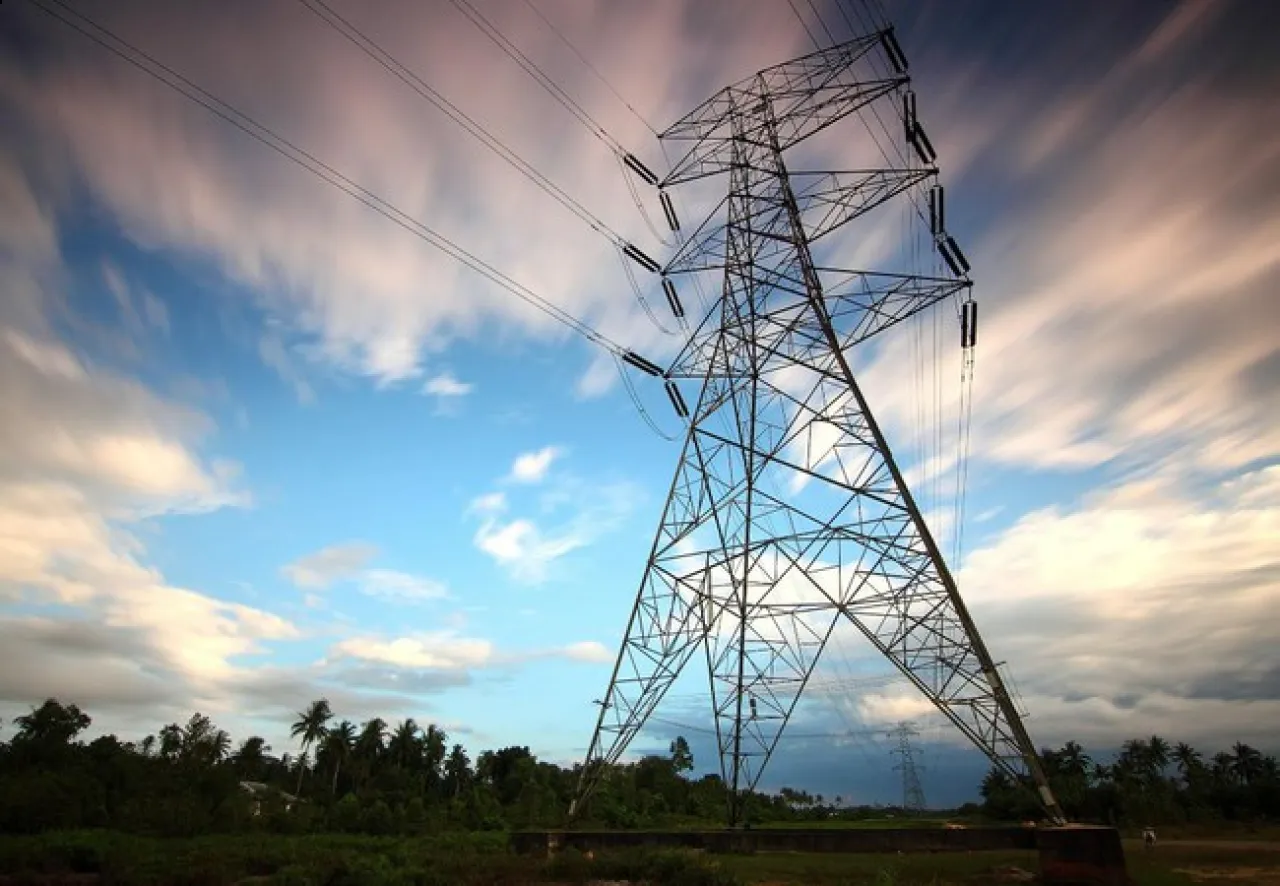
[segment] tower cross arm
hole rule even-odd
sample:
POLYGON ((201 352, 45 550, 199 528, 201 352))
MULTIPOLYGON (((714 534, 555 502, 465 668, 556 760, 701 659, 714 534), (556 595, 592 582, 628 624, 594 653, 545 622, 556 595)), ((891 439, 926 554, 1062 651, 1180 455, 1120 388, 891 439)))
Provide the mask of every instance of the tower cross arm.
POLYGON ((762 143, 771 135, 764 130, 760 109, 766 100, 772 103, 773 126, 783 149, 789 148, 875 100, 910 82, 906 74, 883 77, 873 75, 859 77, 855 65, 882 40, 879 34, 857 38, 760 71, 717 92, 659 135, 672 145, 688 145, 662 183, 664 187, 727 172, 734 163, 736 143, 758 139, 762 143))

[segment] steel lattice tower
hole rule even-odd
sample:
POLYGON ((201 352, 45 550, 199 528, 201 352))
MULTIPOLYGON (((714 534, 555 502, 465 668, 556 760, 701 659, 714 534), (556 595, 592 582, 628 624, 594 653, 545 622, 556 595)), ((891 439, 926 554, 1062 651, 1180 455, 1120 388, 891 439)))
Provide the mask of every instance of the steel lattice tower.
POLYGON ((890 752, 900 757, 900 761, 893 769, 902 772, 903 790, 903 812, 919 812, 924 810, 926 804, 919 776, 919 767, 915 762, 913 749, 910 742, 911 736, 918 736, 919 732, 909 723, 901 723, 889 735, 898 739, 898 746, 890 752))
POLYGON ((835 625, 850 623, 1000 768, 1037 786, 1049 815, 1061 819, 1031 741, 850 367, 852 349, 882 331, 940 302, 969 293, 968 264, 942 228, 940 200, 932 222, 935 243, 955 275, 940 277, 883 273, 815 264, 813 244, 875 207, 933 179, 932 149, 914 116, 914 101, 900 48, 889 31, 856 39, 770 68, 720 91, 661 135, 682 153, 662 187, 727 174, 729 194, 661 272, 670 296, 679 275, 712 270, 723 274, 720 296, 665 373, 668 394, 690 423, 674 478, 586 759, 571 817, 623 752, 692 657, 701 652, 709 674, 723 778, 730 789, 729 825, 741 823, 743 792, 754 789, 835 625), (789 149, 877 99, 903 103, 907 137, 923 162, 898 168, 792 173, 783 160, 789 149), (881 51, 893 66, 886 77, 858 76, 859 60, 881 51), (679 386, 701 383, 697 398, 685 401, 679 386))

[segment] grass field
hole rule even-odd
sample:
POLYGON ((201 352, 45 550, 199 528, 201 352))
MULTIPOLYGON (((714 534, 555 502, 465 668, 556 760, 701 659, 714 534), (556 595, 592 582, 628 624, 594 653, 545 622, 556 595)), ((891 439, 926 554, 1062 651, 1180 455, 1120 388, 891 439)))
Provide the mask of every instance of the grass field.
MULTIPOLYGON (((512 855, 502 834, 445 834, 416 838, 238 835, 179 840, 161 840, 98 832, 54 834, 28 838, 0 837, 0 885, 123 886, 397 886, 553 884, 644 881, 679 886, 732 886, 736 884, 815 886, 933 886, 1019 883, 1039 869, 1035 852, 988 852, 905 855, 765 853, 719 856, 667 851, 600 853, 592 860, 567 851, 552 861, 512 855)), ((1137 841, 1125 841, 1129 872, 1137 886, 1280 886, 1280 841, 1200 840, 1165 842, 1149 852, 1137 841)))

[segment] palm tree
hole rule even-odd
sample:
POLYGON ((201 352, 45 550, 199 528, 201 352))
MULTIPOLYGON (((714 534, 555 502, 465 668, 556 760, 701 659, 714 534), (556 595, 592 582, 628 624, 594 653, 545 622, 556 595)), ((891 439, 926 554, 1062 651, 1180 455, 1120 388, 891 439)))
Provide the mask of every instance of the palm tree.
POLYGON ((305 771, 305 757, 308 749, 325 736, 328 722, 333 716, 327 699, 322 698, 311 703, 306 710, 298 714, 299 719, 291 727, 291 737, 301 737, 303 756, 299 768, 298 785, 295 793, 300 795, 303 775, 305 771))
POLYGON ((368 778, 372 773, 374 767, 384 752, 386 732, 386 723, 380 718, 375 717, 365 723, 355 743, 354 754, 354 761, 360 772, 362 781, 368 778))
POLYGON ((154 751, 157 741, 155 734, 149 734, 140 741, 139 750, 143 756, 150 757, 154 751))
POLYGON ((410 771, 415 768, 415 764, 421 762, 421 754, 418 735, 419 728, 413 718, 407 718, 396 727, 388 744, 387 752, 394 765, 406 771, 410 771))
POLYGON ((1081 746, 1074 741, 1068 741, 1060 751, 1059 758, 1065 774, 1083 780, 1087 778, 1092 762, 1091 758, 1086 754, 1081 746))
POLYGON ((239 772, 243 777, 251 779, 259 775, 265 763, 265 756, 271 749, 260 736, 251 736, 243 741, 233 756, 233 761, 239 772))
POLYGON ((339 774, 344 762, 349 762, 356 737, 355 725, 348 720, 344 720, 329 730, 323 740, 323 752, 332 760, 334 769, 331 792, 336 796, 336 791, 339 774))
POLYGON ((1180 772, 1184 775, 1202 763, 1202 755, 1186 742, 1179 742, 1171 753, 1171 759, 1177 766, 1180 772))
POLYGON ((1231 770, 1241 784, 1248 784, 1256 779, 1262 769, 1262 753, 1248 745, 1238 742, 1233 747, 1231 770))
POLYGON ((1122 767, 1125 772, 1145 776, 1150 772, 1151 764, 1151 757, 1148 743, 1142 739, 1131 739, 1124 742, 1117 764, 1122 767))
POLYGON ((182 728, 175 722, 162 727, 159 734, 160 748, 159 752, 161 757, 167 760, 174 760, 181 751, 183 736, 182 728))
POLYGON ((1176 763, 1178 769, 1186 785, 1190 786, 1197 774, 1203 769, 1202 755, 1186 742, 1180 742, 1174 748, 1171 754, 1172 761, 1176 763))
POLYGON ((457 796, 470 784, 470 762, 464 748, 461 744, 455 744, 444 764, 444 781, 447 792, 452 796, 457 796))
POLYGON ((1158 776, 1169 763, 1170 746, 1168 741, 1157 735, 1152 735, 1147 744, 1147 749, 1150 762, 1158 776))
POLYGON ((424 732, 422 746, 423 762, 428 776, 428 784, 434 788, 441 776, 441 766, 444 760, 447 748, 447 734, 434 724, 429 724, 424 732))
POLYGON ((219 729, 207 740, 208 756, 209 761, 216 764, 222 762, 227 758, 231 743, 230 735, 224 730, 219 729))
POLYGON ((1220 752, 1213 757, 1213 763, 1212 772, 1215 779, 1221 784, 1230 784, 1234 777, 1234 759, 1230 753, 1220 752))

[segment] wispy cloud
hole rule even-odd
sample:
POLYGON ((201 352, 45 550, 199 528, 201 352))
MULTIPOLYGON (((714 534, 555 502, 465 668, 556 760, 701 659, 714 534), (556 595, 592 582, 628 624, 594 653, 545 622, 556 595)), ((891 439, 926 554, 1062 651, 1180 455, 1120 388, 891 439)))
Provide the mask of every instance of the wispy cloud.
POLYGON ((368 542, 353 541, 327 547, 304 556, 282 567, 281 573, 299 588, 316 589, 327 589, 336 582, 354 577, 372 560, 380 553, 378 547, 368 542))
POLYGON ((362 592, 368 595, 396 601, 409 602, 418 602, 448 597, 448 590, 445 584, 433 579, 392 570, 380 569, 369 569, 360 576, 359 585, 362 592))
MULTIPOLYGON (((351 541, 329 546, 304 556, 282 567, 280 572, 298 588, 312 591, 327 590, 340 583, 349 582, 361 593, 390 602, 410 604, 446 598, 449 590, 445 584, 432 578, 385 568, 371 568, 369 564, 382 554, 378 546, 362 541, 351 541)), ((321 598, 313 594, 307 594, 307 606, 318 605, 321 598)))
MULTIPOLYGON (((527 584, 540 584, 548 579, 552 565, 571 553, 586 547, 615 529, 631 513, 641 496, 640 490, 632 484, 624 482, 589 483, 569 474, 559 478, 539 494, 538 517, 511 516, 512 506, 506 494, 495 491, 478 497, 469 504, 466 514, 479 518, 480 524, 474 536, 475 546, 495 561, 516 581, 527 584)), ((508 479, 520 478, 528 486, 542 480, 558 450, 549 447, 517 458, 508 479)))
POLYGON ((541 482, 546 476, 553 462, 563 455, 562 448, 555 446, 547 446, 539 450, 520 454, 515 460, 508 476, 509 480, 516 483, 532 484, 541 482))
POLYGON ((595 641, 582 641, 556 647, 502 650, 489 640, 463 636, 452 630, 442 630, 391 638, 364 636, 350 637, 333 645, 326 661, 358 660, 408 671, 444 671, 469 672, 481 669, 518 667, 542 660, 559 659, 583 663, 597 664, 612 661, 614 655, 602 644, 595 641))
POLYGON ((450 373, 444 373, 431 377, 423 386, 423 393, 444 399, 464 397, 474 390, 474 384, 460 381, 450 373))

